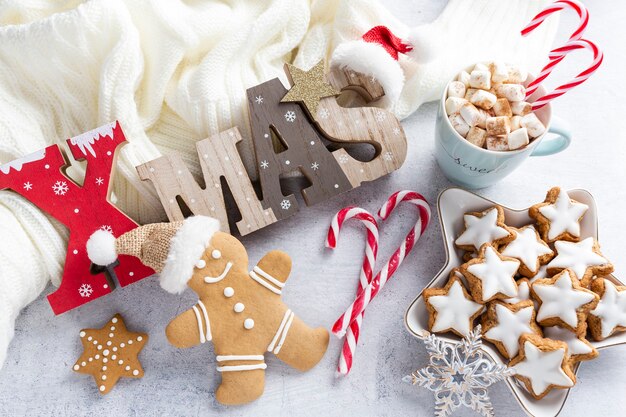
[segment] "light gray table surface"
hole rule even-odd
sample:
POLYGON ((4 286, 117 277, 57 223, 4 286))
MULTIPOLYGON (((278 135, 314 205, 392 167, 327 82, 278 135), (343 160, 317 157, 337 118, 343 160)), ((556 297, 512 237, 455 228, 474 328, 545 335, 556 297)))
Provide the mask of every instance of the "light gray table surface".
MULTIPOLYGON (((349 378, 335 379, 334 371, 342 340, 332 337, 327 354, 315 369, 301 374, 269 356, 265 394, 253 404, 227 408, 216 403, 213 393, 219 381, 210 344, 181 351, 169 345, 162 330, 169 321, 194 303, 194 296, 189 290, 181 296, 170 295, 161 290, 156 279, 150 278, 55 318, 45 298, 51 287, 20 314, 7 360, 0 372, 0 416, 197 416, 357 416, 432 415, 434 402, 432 392, 400 383, 402 376, 428 363, 422 343, 407 333, 402 320, 407 306, 446 262, 436 211, 431 226, 397 273, 367 310, 354 366, 349 378), (116 311, 122 313, 131 329, 149 333, 150 340, 140 357, 147 374, 140 380, 122 379, 109 395, 101 397, 91 377, 74 373, 70 368, 82 351, 77 332, 83 327, 101 327, 116 311)), ((586 36, 603 46, 606 56, 602 69, 578 89, 555 102, 555 113, 570 121, 575 137, 571 147, 558 156, 529 159, 520 169, 496 186, 479 191, 481 195, 513 207, 525 207, 543 199, 546 190, 555 184, 567 188, 585 188, 594 195, 599 209, 600 240, 604 254, 615 264, 616 276, 626 276, 626 261, 623 257, 626 231, 626 109, 626 23, 626 6, 622 1, 587 1, 593 19, 586 36)), ((434 204, 439 193, 451 185, 443 176, 434 159, 433 144, 436 103, 428 103, 403 122, 410 143, 407 161, 398 172, 314 207, 303 207, 300 214, 243 239, 252 262, 258 261, 266 251, 279 248, 290 253, 295 267, 282 296, 307 323, 329 327, 353 298, 362 256, 362 229, 347 227, 335 252, 324 249, 323 244, 329 220, 338 209, 353 204, 375 211, 393 191, 409 188, 423 193, 434 204)), ((626 345, 603 350, 597 360, 583 365, 561 415, 623 415, 625 407, 626 345)), ((385 259, 396 247, 416 217, 409 207, 398 210, 382 228, 380 259, 385 259)), ((394 13, 412 26, 435 18, 446 2, 404 2, 396 0, 387 3, 394 13)), ((504 382, 489 389, 497 415, 516 416, 524 415, 504 382)), ((561 81, 589 62, 586 52, 567 58, 569 70, 557 75, 561 81)), ((576 20, 563 18, 561 40, 576 20)), ((459 410, 458 416, 474 415, 472 410, 459 410)))

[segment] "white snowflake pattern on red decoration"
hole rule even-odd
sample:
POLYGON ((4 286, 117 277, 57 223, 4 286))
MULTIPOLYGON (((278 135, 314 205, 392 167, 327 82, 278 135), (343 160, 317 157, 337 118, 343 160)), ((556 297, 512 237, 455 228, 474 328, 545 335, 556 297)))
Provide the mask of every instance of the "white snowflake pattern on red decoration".
POLYGON ((102 185, 104 183, 104 179, 101 177, 97 177, 95 181, 97 185, 102 185))
POLYGON ((24 182, 23 188, 28 191, 32 190, 32 183, 28 182, 26 182, 25 184, 24 182))
POLYGON ((56 181, 52 188, 55 194, 63 196, 64 195, 69 191, 69 188, 66 181, 56 181))
POLYGON ((83 284, 79 287, 78 291, 81 297, 86 298, 90 297, 92 295, 93 291, 93 290, 90 284, 83 284))
POLYGON ((287 111, 284 116, 287 122, 294 122, 296 118, 296 116, 295 112, 291 111, 287 111))
POLYGON ((102 225, 100 228, 100 230, 107 231, 105 232, 111 233, 113 232, 112 227, 109 225, 102 225))

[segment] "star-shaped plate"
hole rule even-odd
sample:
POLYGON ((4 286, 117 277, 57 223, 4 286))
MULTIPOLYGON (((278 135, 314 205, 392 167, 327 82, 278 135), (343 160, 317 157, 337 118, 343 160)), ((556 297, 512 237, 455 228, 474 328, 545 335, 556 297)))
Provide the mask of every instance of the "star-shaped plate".
MULTIPOLYGON (((437 204, 440 222, 447 258, 447 262, 426 288, 438 288, 444 286, 452 269, 459 266, 463 263, 462 252, 455 247, 454 240, 464 230, 463 214, 467 212, 477 212, 482 211, 498 203, 489 200, 470 192, 457 188, 450 188, 443 191, 439 196, 437 204)), ((513 394, 527 414, 536 417, 549 417, 558 415, 562 408, 569 394, 569 390, 554 390, 541 400, 536 400, 513 378, 508 378, 507 382, 513 394)), ((572 198, 590 206, 581 223, 581 238, 593 237, 598 239, 598 221, 597 208, 591 194, 587 190, 576 189, 567 192, 572 198)), ((421 292, 409 307, 405 315, 405 324, 408 330, 418 338, 422 338, 423 331, 427 331, 428 314, 421 292)), ((514 209, 498 204, 504 208, 506 225, 518 227, 533 223, 532 219, 528 216, 528 209, 514 209)), ((592 345, 599 349, 626 343, 626 331, 614 335, 600 342, 591 341, 592 345)), ((482 349, 498 363, 506 363, 504 359, 491 344, 485 343, 482 349)), ((461 340, 452 334, 447 333, 439 335, 442 339, 453 341, 461 340)), ((611 274, 608 278, 618 285, 624 285, 611 274)), ((584 366, 594 366, 592 361, 584 366)), ((576 373, 580 363, 575 368, 576 373)))

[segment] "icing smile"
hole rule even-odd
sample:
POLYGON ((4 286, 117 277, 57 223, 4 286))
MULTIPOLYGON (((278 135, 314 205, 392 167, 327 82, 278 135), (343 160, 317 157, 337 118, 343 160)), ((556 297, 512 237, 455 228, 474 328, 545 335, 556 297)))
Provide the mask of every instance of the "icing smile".
POLYGON ((230 270, 232 266, 232 262, 228 262, 220 275, 216 277, 212 277, 208 276, 204 277, 204 281, 209 284, 216 283, 220 281, 226 277, 230 270))

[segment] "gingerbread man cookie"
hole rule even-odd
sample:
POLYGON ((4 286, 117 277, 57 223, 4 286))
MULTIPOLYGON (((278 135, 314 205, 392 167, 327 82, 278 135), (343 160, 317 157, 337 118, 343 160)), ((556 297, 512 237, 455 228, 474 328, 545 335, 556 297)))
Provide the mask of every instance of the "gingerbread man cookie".
POLYGON ((514 278, 521 263, 516 259, 502 256, 490 244, 486 243, 481 248, 478 257, 462 265, 460 270, 467 280, 469 284, 472 296, 474 300, 480 303, 485 303, 497 299, 505 299, 518 296, 518 292, 517 285, 514 278))
POLYGON ((482 212, 471 212, 464 215, 465 230, 455 241, 456 246, 467 251, 478 251, 484 243, 488 243, 493 244, 496 249, 498 245, 506 243, 513 239, 513 234, 504 223, 504 212, 501 206, 495 206, 482 212))
POLYGON ((591 285, 591 290, 598 294, 600 299, 595 309, 590 312, 588 318, 589 327, 592 337, 596 340, 602 340, 617 332, 621 332, 626 331, 626 286, 617 286, 607 278, 596 278, 591 285))
POLYGON ((542 234, 543 239, 550 243, 560 240, 577 241, 580 239, 580 221, 588 209, 587 205, 576 201, 570 198, 566 191, 562 190, 557 186, 548 191, 544 202, 531 206, 529 210, 529 216, 535 219, 542 234))
POLYGON ((176 224, 146 225, 127 233, 116 240, 97 232, 87 246, 90 258, 108 262, 124 251, 136 251, 139 246, 142 260, 160 272, 160 285, 170 293, 180 293, 189 287, 198 295, 198 302, 169 323, 166 330, 167 339, 176 347, 185 348, 212 341, 216 356, 217 370, 223 376, 215 398, 222 404, 242 404, 256 399, 263 393, 266 367, 265 354, 272 353, 285 363, 301 371, 307 370, 316 365, 326 352, 330 336, 326 329, 308 327, 280 298, 291 269, 291 261, 288 255, 278 250, 267 253, 256 266, 249 270, 247 251, 237 239, 230 235, 219 231, 219 221, 208 217, 194 216, 176 224), (105 253, 94 253, 103 248, 105 253), (171 227, 178 229, 172 234, 171 227))

